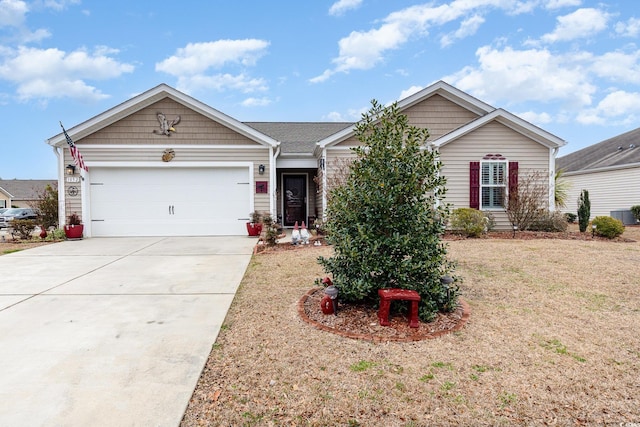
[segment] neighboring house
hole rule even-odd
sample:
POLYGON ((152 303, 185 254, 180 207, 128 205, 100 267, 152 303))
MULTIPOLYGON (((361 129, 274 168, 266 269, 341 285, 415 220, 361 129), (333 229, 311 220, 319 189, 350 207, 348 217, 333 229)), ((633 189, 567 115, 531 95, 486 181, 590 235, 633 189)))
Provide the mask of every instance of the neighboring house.
MULTIPOLYGON (((162 84, 68 130, 89 169, 66 174, 64 168, 73 163, 63 133, 48 139, 58 154, 60 216, 76 212, 83 218, 86 236, 205 235, 238 235, 246 233, 245 224, 251 211, 258 210, 272 213, 285 227, 322 217, 326 206, 326 187, 341 158, 353 156, 349 148, 358 144, 353 123, 302 123, 240 122, 166 85, 162 84)), ((554 174, 555 154, 564 141, 502 109, 496 109, 443 82, 438 82, 397 103, 412 125, 429 127, 431 146, 439 150, 448 189, 446 201, 456 207, 472 207, 493 211, 499 228, 509 227, 502 204, 511 186, 517 185, 518 176, 536 170, 548 177, 554 174)), ((553 209, 553 181, 549 179, 549 206, 553 209)))
POLYGON ((47 185, 55 186, 57 181, 53 180, 22 180, 14 179, 12 180, 0 180, 0 208, 7 207, 30 208, 40 195, 47 185))
POLYGON ((640 205, 640 128, 603 141, 569 154, 557 159, 557 168, 564 171, 563 176, 570 185, 567 205, 563 210, 567 212, 577 213, 577 202, 579 195, 584 188, 588 191, 591 204, 591 218, 598 216, 614 216, 628 224, 634 224, 635 220, 629 212, 629 208, 634 205, 640 205))

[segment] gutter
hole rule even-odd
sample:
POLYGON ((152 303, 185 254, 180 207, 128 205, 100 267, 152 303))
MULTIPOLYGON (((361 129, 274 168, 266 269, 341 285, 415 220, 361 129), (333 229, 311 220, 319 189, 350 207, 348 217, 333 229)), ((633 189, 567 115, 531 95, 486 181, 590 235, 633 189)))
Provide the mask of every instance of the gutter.
POLYGON ((274 152, 271 159, 270 172, 270 183, 269 183, 271 190, 270 207, 271 215, 275 222, 277 222, 277 209, 275 209, 277 202, 277 169, 276 165, 277 163, 277 159, 281 152, 281 147, 279 142, 275 149, 275 154, 274 152))
POLYGON ((63 154, 60 147, 52 146, 53 151, 57 158, 58 182, 58 228, 61 228, 66 223, 65 212, 66 201, 65 198, 64 173, 64 169, 63 165, 64 161, 63 154))

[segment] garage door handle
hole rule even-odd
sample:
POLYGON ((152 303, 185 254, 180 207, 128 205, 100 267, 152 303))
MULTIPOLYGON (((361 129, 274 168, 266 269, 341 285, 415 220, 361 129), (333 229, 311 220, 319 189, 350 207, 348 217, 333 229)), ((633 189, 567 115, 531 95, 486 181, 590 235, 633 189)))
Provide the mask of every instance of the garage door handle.
POLYGON ((169 205, 169 214, 172 215, 174 214, 174 207, 173 205, 169 205))

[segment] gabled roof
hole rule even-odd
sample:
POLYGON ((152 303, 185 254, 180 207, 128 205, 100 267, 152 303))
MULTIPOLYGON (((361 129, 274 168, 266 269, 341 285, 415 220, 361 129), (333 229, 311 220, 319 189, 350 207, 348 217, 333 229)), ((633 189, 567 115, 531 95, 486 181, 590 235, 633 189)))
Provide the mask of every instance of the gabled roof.
POLYGON ((58 184, 56 180, 21 180, 15 179, 13 180, 0 180, 0 190, 5 190, 4 192, 9 194, 12 199, 17 201, 24 200, 34 200, 38 198, 41 191, 48 185, 54 186, 58 184))
MULTIPOLYGON (((259 143, 276 147, 279 143, 272 138, 193 98, 163 83, 112 108, 80 124, 68 129, 67 132, 74 140, 78 140, 110 125, 165 98, 169 98, 259 143)), ((54 147, 66 144, 65 136, 61 133, 45 141, 54 147)))
POLYGON ((443 81, 437 81, 437 82, 399 101, 398 102, 398 107, 401 111, 421 102, 435 95, 439 95, 456 104, 466 109, 479 115, 483 115, 495 110, 495 108, 466 93, 443 81))
POLYGON ((274 139, 281 143, 281 152, 284 154, 309 154, 313 153, 316 143, 325 138, 353 125, 351 122, 244 122, 245 124, 274 139))
MULTIPOLYGON (((495 108, 460 90, 443 81, 439 81, 399 101, 397 105, 400 112, 435 95, 439 95, 456 104, 470 111, 483 116, 490 112, 495 110, 495 108)), ((339 143, 351 137, 355 134, 355 125, 354 125, 324 139, 318 143, 319 148, 325 148, 339 143)))
POLYGON ((449 143, 473 131, 494 120, 535 141, 545 146, 552 148, 557 148, 566 144, 566 142, 558 137, 538 127, 503 109, 496 109, 491 112, 463 126, 444 135, 433 142, 435 146, 440 147, 449 143))
POLYGON ((5 189, 0 186, 0 192, 4 193, 7 197, 12 198, 14 197, 9 191, 5 189))
POLYGON ((628 167, 634 165, 640 166, 640 128, 638 128, 587 147, 561 157, 556 160, 556 167, 567 173, 600 169, 607 168, 619 168, 628 167))

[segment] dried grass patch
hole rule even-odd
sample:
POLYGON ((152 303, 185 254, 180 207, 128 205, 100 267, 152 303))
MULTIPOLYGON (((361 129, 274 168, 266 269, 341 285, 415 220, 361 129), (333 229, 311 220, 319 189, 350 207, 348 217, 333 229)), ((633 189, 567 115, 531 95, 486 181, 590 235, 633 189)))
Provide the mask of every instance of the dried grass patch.
MULTIPOLYGON (((307 247, 286 251, 264 252, 253 257, 186 412, 182 425, 360 425, 364 426, 469 425, 501 426, 521 425, 616 425, 640 422, 640 342, 639 243, 561 240, 480 239, 448 242, 450 258, 459 261, 458 273, 464 277, 463 296, 474 314, 463 330, 436 339, 407 343, 374 343, 349 339, 315 329, 300 319, 297 312, 298 300, 323 273, 315 258, 330 253, 331 247, 307 247)), ((628 227, 625 234, 638 241, 638 229, 628 227)))

